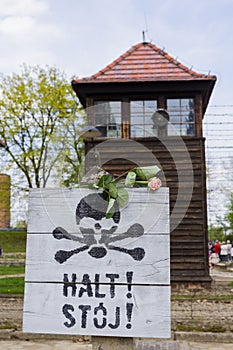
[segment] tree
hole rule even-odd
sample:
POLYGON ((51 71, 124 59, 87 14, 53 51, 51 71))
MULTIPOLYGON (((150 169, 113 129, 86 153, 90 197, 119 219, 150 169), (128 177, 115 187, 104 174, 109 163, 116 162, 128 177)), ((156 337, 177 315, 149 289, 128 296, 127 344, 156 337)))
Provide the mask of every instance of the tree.
POLYGON ((63 167, 60 168, 60 172, 61 184, 66 187, 70 187, 80 182, 84 173, 84 144, 83 140, 79 135, 80 125, 80 121, 76 118, 70 122, 67 126, 67 131, 68 147, 66 147, 66 151, 64 154, 64 160, 63 167))
POLYGON ((215 240, 223 241, 224 239, 224 232, 222 227, 220 226, 218 226, 210 225, 208 229, 208 237, 209 241, 217 241, 215 240))
POLYGON ((227 214, 225 215, 225 219, 228 224, 230 230, 233 232, 233 192, 231 192, 230 199, 230 203, 229 205, 227 214))
MULTIPOLYGON (((29 187, 45 187, 50 177, 58 170, 61 175, 61 170, 66 168, 65 163, 69 158, 74 160, 75 165, 79 164, 81 157, 82 147, 78 138, 78 131, 83 122, 83 117, 82 112, 76 101, 76 97, 64 74, 55 68, 34 66, 34 67, 23 65, 22 67, 21 74, 13 74, 9 76, 2 76, 0 80, 0 138, 3 142, 10 161, 17 166, 25 176, 29 187), (75 131, 70 140, 70 133, 71 125, 75 126, 75 131), (77 159, 74 159, 74 151, 76 154, 77 159)), ((78 171, 78 166, 74 171, 78 171)))

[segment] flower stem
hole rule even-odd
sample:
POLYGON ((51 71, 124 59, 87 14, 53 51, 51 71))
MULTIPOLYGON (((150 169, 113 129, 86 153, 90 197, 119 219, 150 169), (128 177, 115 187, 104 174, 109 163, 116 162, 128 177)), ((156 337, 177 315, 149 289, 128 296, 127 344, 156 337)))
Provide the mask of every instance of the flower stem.
POLYGON ((136 180, 135 183, 138 184, 143 184, 148 185, 148 181, 142 181, 136 180))
POLYGON ((118 176, 114 179, 115 181, 119 179, 125 175, 128 174, 129 171, 127 171, 123 173, 118 176))

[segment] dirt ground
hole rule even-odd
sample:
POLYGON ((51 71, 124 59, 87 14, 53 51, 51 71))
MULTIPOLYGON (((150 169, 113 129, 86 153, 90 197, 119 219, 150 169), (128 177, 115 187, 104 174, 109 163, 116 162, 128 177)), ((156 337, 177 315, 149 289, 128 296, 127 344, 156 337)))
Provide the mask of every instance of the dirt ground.
MULTIPOLYGON (((178 341, 160 345, 149 345, 149 343, 138 345, 137 350, 167 349, 172 350, 200 350, 204 349, 221 350, 228 350, 232 349, 232 344, 227 344, 221 343, 221 335, 225 335, 229 334, 233 341, 233 287, 228 286, 233 279, 233 270, 218 269, 218 267, 211 269, 210 273, 213 279, 212 287, 211 291, 193 293, 190 298, 182 297, 172 299, 172 324, 173 338, 178 341), (188 331, 189 334, 196 331, 211 332, 217 343, 219 338, 219 344, 215 343, 210 348, 210 343, 203 345, 202 343, 186 341, 186 339, 179 338, 179 335, 188 331)), ((57 336, 43 336, 24 334, 22 332, 23 296, 8 296, 0 295, 0 348, 6 350, 54 350, 64 349, 69 347, 69 350, 92 350, 91 338, 79 336, 73 337, 57 336)))

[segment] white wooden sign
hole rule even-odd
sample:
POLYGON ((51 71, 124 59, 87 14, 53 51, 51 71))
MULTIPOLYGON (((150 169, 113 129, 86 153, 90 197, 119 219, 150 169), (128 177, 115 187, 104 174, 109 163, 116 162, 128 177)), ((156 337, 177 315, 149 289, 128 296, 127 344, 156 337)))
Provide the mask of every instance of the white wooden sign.
POLYGON ((169 215, 169 194, 167 188, 161 188, 155 192, 150 192, 143 188, 129 189, 129 204, 124 208, 116 211, 112 219, 105 219, 104 208, 106 204, 97 192, 86 189, 35 189, 30 191, 25 284, 23 331, 35 333, 76 334, 103 336, 150 337, 170 338, 170 284, 169 215))

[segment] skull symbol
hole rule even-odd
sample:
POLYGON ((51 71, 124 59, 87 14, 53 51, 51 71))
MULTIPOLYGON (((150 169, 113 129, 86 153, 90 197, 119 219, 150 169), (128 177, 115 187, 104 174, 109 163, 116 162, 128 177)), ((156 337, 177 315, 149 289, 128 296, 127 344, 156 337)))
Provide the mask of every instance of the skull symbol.
POLYGON ((60 263, 63 263, 73 255, 88 250, 88 254, 92 257, 97 259, 102 258, 107 254, 107 249, 117 251, 128 254, 135 260, 141 261, 144 258, 145 252, 143 248, 137 247, 133 249, 127 249, 123 247, 119 247, 111 244, 111 243, 129 238, 141 237, 144 233, 144 229, 141 224, 136 223, 129 227, 129 228, 126 232, 114 235, 120 221, 120 212, 117 204, 114 204, 114 213, 112 219, 106 219, 105 215, 108 203, 104 199, 102 194, 92 193, 81 199, 77 206, 75 215, 77 224, 79 229, 78 235, 68 233, 64 228, 60 227, 55 228, 52 233, 54 237, 59 240, 62 239, 66 239, 76 241, 84 245, 71 251, 60 250, 55 253, 55 260, 60 263), (104 222, 108 222, 108 228, 104 227, 104 222))

